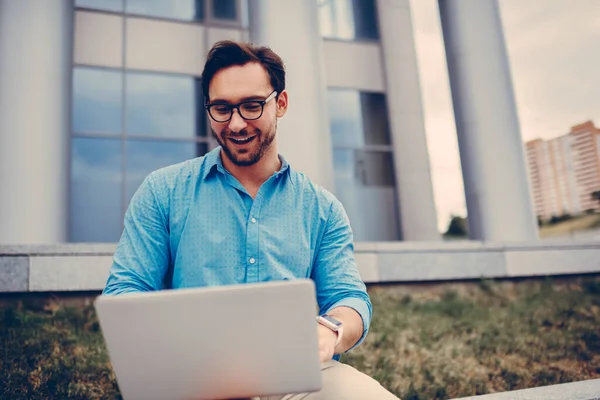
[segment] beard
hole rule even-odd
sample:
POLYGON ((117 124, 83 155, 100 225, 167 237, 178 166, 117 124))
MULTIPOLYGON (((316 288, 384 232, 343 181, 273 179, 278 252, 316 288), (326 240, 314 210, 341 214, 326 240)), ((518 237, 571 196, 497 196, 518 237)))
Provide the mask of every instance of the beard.
POLYGON ((257 128, 251 129, 244 129, 235 133, 228 129, 222 130, 219 134, 211 127, 212 134, 223 150, 228 159, 234 164, 238 166, 250 166, 256 164, 270 148, 274 140, 277 128, 277 119, 276 119, 265 132, 257 128), (243 138, 255 136, 249 146, 240 149, 228 139, 231 138, 243 138))

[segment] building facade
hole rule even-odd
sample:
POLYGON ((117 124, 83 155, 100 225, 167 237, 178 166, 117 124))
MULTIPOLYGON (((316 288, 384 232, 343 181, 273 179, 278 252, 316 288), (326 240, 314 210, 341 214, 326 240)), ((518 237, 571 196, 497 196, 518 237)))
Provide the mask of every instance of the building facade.
MULTIPOLYGON (((0 235, 0 243, 116 242, 122 230, 123 215, 133 194, 146 175, 155 169, 202 155, 216 146, 205 114, 200 79, 205 57, 212 44, 223 39, 243 40, 271 46, 286 62, 291 109, 278 125, 279 149, 292 166, 334 193, 344 203, 358 241, 439 240, 412 27, 408 0, 109 0, 0 0, 0 235)), ((475 240, 535 239, 523 154, 496 0, 483 1, 478 14, 440 0, 456 116, 472 113, 479 129, 459 124, 464 118, 457 118, 467 200, 475 240), (476 53, 484 51, 497 62, 505 87, 497 86, 478 95, 505 101, 500 106, 508 134, 497 139, 493 121, 474 106, 478 100, 460 94, 465 83, 462 75, 473 69, 484 71, 475 57, 453 57, 454 49, 462 46, 476 53), (505 174, 480 155, 497 148, 510 155, 511 166, 505 174), (489 19, 477 43, 463 28, 476 29, 482 15, 489 19), (515 194, 499 203, 492 192, 498 188, 515 194), (466 142, 477 142, 480 153, 473 152, 466 142), (500 45, 490 50, 487 43, 500 39, 500 45), (476 171, 486 171, 492 176, 483 176, 476 171), (470 192, 487 193, 475 197, 470 192)), ((481 73, 478 77, 489 82, 498 81, 481 73)))
POLYGON ((576 194, 579 199, 582 211, 592 210, 600 210, 600 203, 596 200, 592 199, 592 192, 600 190, 600 163, 598 143, 598 139, 600 136, 600 130, 594 126, 593 122, 589 121, 588 122, 572 127, 570 134, 573 138, 572 146, 574 167, 577 190, 576 194))
POLYGON ((530 141, 526 144, 530 178, 535 205, 536 214, 543 220, 561 216, 566 214, 575 215, 591 210, 600 210, 600 203, 592 198, 592 193, 600 190, 600 130, 594 126, 593 121, 589 121, 572 127, 568 134, 546 141, 539 139, 530 141))

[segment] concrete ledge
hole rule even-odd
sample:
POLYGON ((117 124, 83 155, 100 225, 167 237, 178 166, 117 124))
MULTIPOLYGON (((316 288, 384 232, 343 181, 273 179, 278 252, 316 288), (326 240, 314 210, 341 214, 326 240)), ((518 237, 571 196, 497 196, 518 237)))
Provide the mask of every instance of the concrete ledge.
POLYGON ((377 254, 375 253, 356 253, 355 258, 361 277, 363 281, 368 283, 375 282, 379 282, 380 278, 378 265, 377 254))
POLYGON ((73 256, 34 256, 30 258, 29 291, 77 291, 98 290, 103 288, 106 283, 112 262, 112 255, 96 255, 88 256, 77 255, 73 256))
POLYGON ((600 379, 599 379, 554 385, 492 394, 471 397, 461 398, 461 400, 538 400, 542 399, 547 400, 600 400, 600 379))
POLYGON ((404 253, 409 252, 436 252, 489 251, 526 250, 561 249, 596 249, 600 248, 600 241, 575 241, 567 240, 563 241, 517 242, 485 242, 461 240, 462 241, 430 242, 359 242, 355 243, 355 251, 360 252, 400 252, 404 253))
MULTIPOLYGON (((460 242, 371 242, 355 243, 356 259, 362 279, 368 283, 477 279, 484 278, 502 278, 590 273, 600 273, 600 241, 590 242, 577 241, 528 243, 489 243, 464 241, 460 242)), ((0 245, 0 292, 55 291, 77 291, 102 290, 107 278, 116 244, 58 244, 54 245, 0 245)))
POLYGON ((600 242, 580 242, 568 241, 564 242, 514 243, 490 243, 465 241, 436 243, 416 242, 356 243, 357 264, 366 283, 387 282, 426 281, 464 279, 501 278, 576 274, 587 273, 600 273, 600 242), (361 254, 372 254, 367 266, 357 256, 361 254), (377 276, 378 280, 370 279, 377 276))
POLYGON ((63 244, 37 245, 4 245, 0 244, 0 257, 10 255, 24 255, 28 256, 47 255, 108 255, 112 256, 116 249, 116 244, 112 243, 67 243, 63 244))
POLYGON ((382 253, 378 254, 380 280, 385 282, 402 281, 418 281, 479 278, 484 277, 500 277, 506 274, 503 252, 495 251, 432 252, 424 251, 419 253, 412 252, 402 253, 382 253))
POLYGON ((532 276, 562 274, 591 273, 600 271, 600 248, 581 248, 579 249, 557 249, 531 250, 507 251, 505 255, 506 259, 506 267, 508 276, 532 276))
POLYGON ((0 256, 0 292, 19 292, 28 291, 29 265, 29 257, 17 256, 4 257, 0 256))

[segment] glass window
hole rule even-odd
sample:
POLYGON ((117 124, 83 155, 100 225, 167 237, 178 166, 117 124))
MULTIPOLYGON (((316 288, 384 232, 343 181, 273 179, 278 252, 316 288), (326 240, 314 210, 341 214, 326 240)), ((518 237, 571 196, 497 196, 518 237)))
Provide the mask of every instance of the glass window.
POLYGON ((75 3, 76 7, 81 7, 102 10, 118 12, 123 12, 123 0, 76 0, 75 3))
POLYGON ((237 0, 212 0, 213 13, 213 17, 219 19, 233 20, 237 20, 237 0))
POLYGON ((321 33, 324 37, 350 40, 359 39, 377 39, 379 38, 375 0, 314 0, 318 2, 320 27, 321 33))
POLYGON ((350 40, 354 38, 354 25, 350 5, 348 1, 327 0, 316 0, 319 5, 319 22, 321 35, 324 37, 331 38, 346 39, 350 40))
POLYGON ((160 168, 174 164, 203 155, 208 151, 207 143, 183 142, 158 141, 150 140, 128 140, 126 144, 126 202, 128 204, 133 195, 148 174, 160 168))
POLYGON ((368 151, 357 149, 334 149, 334 162, 337 179, 351 180, 363 186, 382 186, 391 187, 395 186, 394 169, 392 153, 388 151, 368 151))
POLYGON ((127 0, 126 5, 126 12, 132 14, 145 15, 155 17, 169 19, 192 20, 196 20, 200 21, 204 19, 204 0, 127 0))
POLYGON ((360 93, 354 90, 336 89, 328 91, 328 108, 330 116, 331 126, 332 142, 334 147, 360 147, 364 145, 364 134, 362 129, 363 124, 361 108, 360 93))
POLYGON ((363 118, 364 136, 365 143, 371 145, 391 145, 390 138, 388 120, 388 115, 385 95, 378 93, 360 93, 361 105, 361 109, 363 118))
POLYGON ((77 137, 72 139, 70 218, 71 241, 80 242, 114 242, 118 241, 122 231, 122 170, 121 139, 81 138, 77 137))
POLYGON ((357 177, 361 184, 365 186, 386 186, 391 187, 395 186, 393 158, 392 160, 392 153, 388 151, 371 151, 355 150, 354 157, 357 170, 357 177))
POLYGON ((331 123, 332 142, 335 147, 361 147, 365 145, 391 145, 390 138, 385 95, 377 93, 361 93, 355 90, 341 89, 333 89, 328 92, 328 103, 331 123))
POLYGON ((181 76, 164 76, 156 74, 131 73, 127 75, 126 86, 126 106, 127 135, 145 135, 165 137, 194 138, 198 136, 206 136, 206 127, 203 96, 199 80, 193 77, 181 76))
POLYGON ((354 232, 354 240, 359 241, 379 241, 396 240, 400 239, 398 220, 396 196, 392 163, 392 154, 388 152, 371 152, 359 150, 343 149, 334 149, 333 153, 335 176, 336 195, 343 205, 347 213, 354 232))
POLYGON ((377 0, 352 0, 352 5, 354 21, 355 38, 360 39, 379 39, 378 26, 378 20, 375 2, 377 0))
POLYGON ((86 68, 78 67, 73 70, 73 98, 72 123, 73 131, 77 133, 86 132, 116 134, 120 134, 122 130, 121 116, 122 102, 122 77, 119 71, 86 68))
POLYGON ((332 137, 335 184, 337 196, 344 206, 350 219, 355 235, 355 240, 399 240, 399 230, 394 171, 393 153, 391 148, 385 95, 380 94, 366 93, 344 89, 333 89, 328 92, 328 102, 332 137))

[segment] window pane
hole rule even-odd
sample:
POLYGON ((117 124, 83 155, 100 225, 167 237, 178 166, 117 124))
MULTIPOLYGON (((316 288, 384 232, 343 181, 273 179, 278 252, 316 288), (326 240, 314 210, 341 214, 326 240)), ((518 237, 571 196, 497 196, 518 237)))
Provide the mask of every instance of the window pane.
POLYGON ((85 68, 74 68, 73 75, 73 101, 72 124, 74 132, 88 132, 118 134, 122 131, 121 123, 122 103, 121 89, 122 85, 120 72, 116 71, 85 68))
POLYGON ((212 4, 213 8, 213 18, 232 20, 237 20, 237 0, 213 0, 212 4))
POLYGON ((376 93, 360 93, 361 100, 363 121, 364 121, 364 131, 365 143, 369 145, 387 145, 391 144, 390 140, 387 108, 385 95, 376 93))
POLYGON ((117 139, 77 138, 72 138, 71 179, 71 207, 70 211, 71 241, 78 242, 117 242, 122 232, 122 204, 121 141, 117 139))
POLYGON ((204 0, 127 0, 126 7, 127 13, 143 15, 169 19, 194 20, 204 20, 204 0))
POLYGON ((377 15, 374 0, 316 0, 319 6, 319 13, 320 29, 322 36, 332 38, 352 40, 355 39, 378 39, 377 15))
POLYGON ((355 38, 362 39, 379 39, 378 28, 378 21, 375 3, 376 0, 352 0, 355 31, 355 38))
POLYGON ((386 100, 385 95, 376 93, 361 93, 355 90, 339 89, 333 89, 328 91, 328 110, 330 118, 332 141, 334 147, 347 147, 360 148, 366 145, 391 145, 390 138, 386 100))
POLYGON ((82 7, 108 11, 123 12, 123 0, 76 0, 75 3, 76 7, 82 7))
POLYGON ((320 29, 322 36, 330 38, 347 39, 349 40, 354 39, 354 25, 352 9, 350 2, 347 0, 315 0, 319 2, 319 13, 320 29))
POLYGON ((395 186, 393 157, 391 152, 369 151, 355 150, 355 159, 358 178, 363 186, 395 186))
POLYGON ((362 186, 395 186, 394 169, 392 153, 383 151, 371 151, 344 149, 334 149, 334 160, 336 175, 337 179, 351 180, 362 186))
POLYGON ((199 80, 193 77, 177 76, 163 76, 156 74, 131 73, 127 75, 126 89, 127 108, 126 106, 127 130, 127 135, 147 135, 165 137, 172 137, 193 138, 197 136, 206 136, 206 114, 203 107, 204 102, 199 80))
POLYGON ((174 142, 143 140, 128 140, 126 146, 126 202, 128 203, 135 192, 148 174, 160 168, 182 162, 205 154, 208 151, 206 143, 185 142, 174 142))
POLYGON ((359 150, 339 149, 334 149, 334 163, 336 194, 346 210, 354 232, 354 240, 359 241, 379 241, 396 240, 400 238, 399 232, 396 196, 393 178, 392 158, 391 153, 383 152, 364 152, 359 150))
POLYGON ((330 119, 332 139, 332 143, 334 147, 360 147, 364 146, 364 137, 360 94, 358 91, 342 89, 342 90, 335 89, 328 92, 328 108, 330 119))

